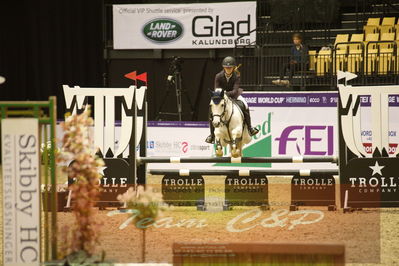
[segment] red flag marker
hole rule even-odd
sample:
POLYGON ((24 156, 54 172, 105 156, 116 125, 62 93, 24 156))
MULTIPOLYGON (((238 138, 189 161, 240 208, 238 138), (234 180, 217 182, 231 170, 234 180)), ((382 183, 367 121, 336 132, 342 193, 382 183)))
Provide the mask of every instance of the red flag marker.
POLYGON ((135 71, 128 73, 123 76, 127 78, 129 79, 133 79, 132 80, 136 81, 137 77, 136 75, 136 71, 135 71))
POLYGON ((140 80, 146 83, 147 85, 147 72, 145 72, 141 74, 136 76, 136 79, 139 80, 140 80))

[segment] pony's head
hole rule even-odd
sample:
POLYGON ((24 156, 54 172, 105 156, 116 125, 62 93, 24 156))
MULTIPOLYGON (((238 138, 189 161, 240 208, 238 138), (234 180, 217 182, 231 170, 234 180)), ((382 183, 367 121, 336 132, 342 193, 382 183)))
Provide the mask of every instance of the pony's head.
POLYGON ((218 88, 213 91, 210 90, 211 97, 210 106, 212 117, 212 122, 214 127, 217 128, 217 127, 221 126, 222 118, 224 115, 226 111, 226 100, 227 96, 222 88, 218 88))

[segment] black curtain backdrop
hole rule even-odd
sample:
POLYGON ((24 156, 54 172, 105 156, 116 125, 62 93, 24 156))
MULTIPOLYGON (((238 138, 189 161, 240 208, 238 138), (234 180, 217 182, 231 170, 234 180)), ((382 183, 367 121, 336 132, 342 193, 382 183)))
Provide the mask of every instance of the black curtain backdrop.
MULTIPOLYGON (((131 80, 125 78, 124 74, 136 70, 140 73, 147 72, 149 77, 148 84, 149 120, 155 119, 161 103, 166 102, 163 112, 176 112, 176 101, 175 90, 172 85, 168 98, 166 96, 167 84, 166 80, 171 59, 145 59, 111 60, 106 63, 103 57, 103 37, 102 26, 103 0, 38 0, 6 1, 2 0, 0 4, 0 75, 6 77, 6 83, 0 85, 0 101, 15 100, 47 100, 49 96, 56 95, 57 99, 58 118, 64 118, 65 106, 62 85, 89 87, 103 87, 104 81, 103 73, 107 72, 107 83, 109 87, 126 87, 132 84, 131 80)), ((182 70, 183 84, 187 94, 195 107, 195 115, 187 114, 183 116, 184 120, 207 120, 209 96, 208 89, 213 87, 214 75, 221 70, 221 58, 215 59, 205 58, 201 59, 183 58, 182 70)), ((191 111, 186 99, 183 94, 183 109, 186 113, 191 111)), ((161 120, 177 120, 177 117, 162 116, 161 120)))
POLYGON ((6 83, 0 85, 0 100, 45 100, 52 95, 56 95, 58 99, 58 116, 63 117, 64 105, 64 99, 62 91, 62 84, 86 86, 102 86, 103 63, 102 54, 102 1, 90 0, 42 0, 6 1, 2 0, 0 4, 0 75, 7 77, 6 83))
MULTIPOLYGON (((139 59, 135 60, 112 60, 109 65, 109 87, 127 87, 134 82, 124 77, 125 74, 136 70, 138 74, 144 72, 148 72, 148 79, 149 119, 152 120, 157 116, 161 104, 165 102, 164 108, 162 108, 162 112, 177 112, 176 97, 176 93, 175 86, 167 81, 169 67, 172 59, 139 59), (169 95, 166 94, 169 87, 169 95)), ((204 121, 208 119, 209 94, 207 90, 214 87, 214 75, 221 70, 220 60, 202 59, 190 59, 184 58, 182 65, 182 81, 185 92, 182 96, 183 108, 184 115, 182 120, 197 120, 204 121), (187 95, 194 107, 194 117, 190 113, 190 105, 185 95, 187 95)), ((165 116, 160 116, 161 120, 177 120, 177 116, 165 116)), ((138 82, 138 86, 145 85, 141 82, 138 82)))

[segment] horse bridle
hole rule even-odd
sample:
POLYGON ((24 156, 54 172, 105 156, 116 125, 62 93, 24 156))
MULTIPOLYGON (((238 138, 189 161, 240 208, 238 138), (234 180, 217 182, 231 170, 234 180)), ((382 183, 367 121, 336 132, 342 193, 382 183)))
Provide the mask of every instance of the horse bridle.
POLYGON ((228 126, 232 117, 234 110, 233 106, 233 102, 231 100, 232 106, 232 113, 229 119, 226 121, 222 119, 225 116, 226 112, 226 108, 228 103, 227 102, 225 99, 221 99, 225 101, 225 103, 223 111, 221 114, 215 114, 211 113, 212 120, 212 122, 214 117, 220 117, 220 123, 224 125, 227 125, 228 126))

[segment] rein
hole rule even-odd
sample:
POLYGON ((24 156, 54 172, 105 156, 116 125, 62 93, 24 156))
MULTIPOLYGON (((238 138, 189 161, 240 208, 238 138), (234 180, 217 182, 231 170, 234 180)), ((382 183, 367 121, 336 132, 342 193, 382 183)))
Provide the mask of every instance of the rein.
POLYGON ((229 98, 228 97, 226 101, 225 99, 226 104, 225 105, 222 113, 220 114, 213 114, 212 112, 212 119, 213 121, 213 117, 217 116, 220 117, 220 123, 227 127, 227 131, 229 136, 230 141, 232 141, 232 139, 229 128, 230 122, 234 113, 234 101, 229 98), (227 119, 229 120, 223 120, 223 118, 226 114, 226 110, 228 102, 228 101, 231 102, 231 113, 229 118, 227 119))

